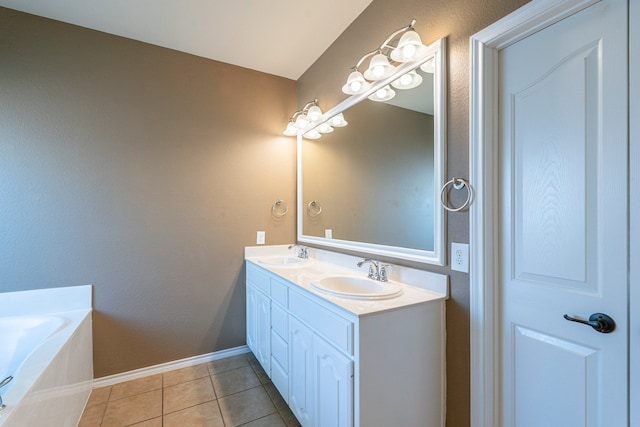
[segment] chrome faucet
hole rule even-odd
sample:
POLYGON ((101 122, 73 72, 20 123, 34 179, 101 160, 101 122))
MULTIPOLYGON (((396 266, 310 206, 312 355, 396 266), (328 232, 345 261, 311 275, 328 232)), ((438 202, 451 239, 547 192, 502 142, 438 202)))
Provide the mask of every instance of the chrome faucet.
POLYGON ((387 268, 392 266, 389 264, 384 264, 378 261, 368 258, 364 258, 357 263, 357 266, 360 267, 365 263, 369 263, 369 267, 368 278, 379 281, 386 282, 388 281, 387 268))
MULTIPOLYGON (((8 377, 1 381, 0 384, 0 388, 4 386, 10 382, 13 378, 12 376, 8 376, 8 377)), ((0 395, 0 411, 4 410, 6 407, 7 406, 3 404, 2 398, 0 395)))
POLYGON ((296 255, 299 258, 304 259, 308 259, 308 248, 297 244, 293 244, 287 247, 290 251, 293 247, 297 248, 296 255))

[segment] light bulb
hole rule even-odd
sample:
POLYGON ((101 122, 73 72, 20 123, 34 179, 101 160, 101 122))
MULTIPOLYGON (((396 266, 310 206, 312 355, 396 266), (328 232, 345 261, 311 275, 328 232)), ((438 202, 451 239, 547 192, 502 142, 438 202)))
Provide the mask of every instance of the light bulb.
POLYGON ((320 108, 316 105, 312 105, 309 109, 306 115, 308 120, 311 122, 318 120, 322 117, 322 112, 320 108))
POLYGON ((309 139, 318 139, 322 136, 321 135, 316 129, 311 129, 303 135, 304 138, 309 139))
POLYGON ((351 90, 355 93, 359 92, 362 87, 362 83, 359 81, 353 81, 350 86, 351 90))
POLYGON ((380 99, 384 99, 385 95, 386 97, 387 92, 385 88, 383 88, 376 91, 376 97, 380 99))
POLYGON ((307 118, 305 114, 300 114, 296 119, 295 124, 298 129, 302 130, 306 130, 310 124, 310 122, 307 118))
POLYGON ((416 46, 412 44, 406 44, 402 49, 402 54, 404 58, 410 58, 414 56, 416 52, 416 46))
POLYGON ((379 65, 378 65, 373 68, 373 75, 378 78, 382 77, 384 74, 384 67, 379 65))
POLYGON ((400 84, 404 86, 405 86, 409 85, 412 81, 412 76, 409 74, 404 74, 400 79, 400 84))

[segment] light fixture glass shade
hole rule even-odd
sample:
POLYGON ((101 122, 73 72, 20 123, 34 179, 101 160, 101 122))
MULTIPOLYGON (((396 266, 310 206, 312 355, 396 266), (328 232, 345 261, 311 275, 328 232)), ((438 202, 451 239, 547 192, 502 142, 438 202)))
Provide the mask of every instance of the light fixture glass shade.
POLYGON ((414 70, 412 70, 394 81, 390 84, 395 88, 404 90, 407 89, 411 89, 416 87, 420 85, 423 80, 421 76, 414 70))
POLYGON ((364 72, 364 76, 366 80, 375 81, 380 80, 388 77, 394 73, 395 67, 390 64, 387 56, 381 53, 378 53, 373 56, 370 62, 369 68, 364 72))
POLYGON ((305 114, 299 114, 296 119, 295 124, 296 128, 301 131, 305 130, 309 127, 310 123, 310 122, 305 114))
POLYGON ((315 129, 319 132, 319 133, 324 134, 333 132, 334 130, 332 126, 325 122, 321 124, 315 129))
POLYGON ((312 129, 307 132, 303 134, 303 137, 307 139, 318 139, 322 136, 321 135, 316 129, 312 129))
POLYGON ((427 73, 434 74, 435 72, 435 61, 434 59, 430 59, 421 65, 420 68, 423 71, 427 73))
POLYGON ((318 120, 322 117, 322 112, 318 105, 312 105, 309 109, 306 114, 307 118, 310 122, 314 122, 318 120))
POLYGON ((350 95, 353 95, 361 93, 365 91, 369 88, 370 84, 365 80, 363 76, 360 72, 356 70, 350 73, 348 77, 347 82, 342 88, 343 93, 350 95))
POLYGON ((344 119, 343 113, 340 113, 335 116, 334 116, 329 120, 329 124, 333 127, 342 127, 347 126, 348 122, 344 119))
POLYGON ((378 90, 369 96, 368 99, 372 100, 373 101, 382 102, 387 101, 391 99, 395 96, 395 91, 388 85, 378 90))
POLYGON ((422 42, 418 33, 412 30, 411 30, 404 33, 399 40, 397 48, 392 51, 390 55, 393 60, 397 62, 405 62, 418 60, 424 58, 427 53, 428 49, 422 42))
POLYGON ((283 133, 287 136, 295 136, 297 133, 297 129, 293 120, 290 119, 288 123, 287 124, 286 128, 283 133))

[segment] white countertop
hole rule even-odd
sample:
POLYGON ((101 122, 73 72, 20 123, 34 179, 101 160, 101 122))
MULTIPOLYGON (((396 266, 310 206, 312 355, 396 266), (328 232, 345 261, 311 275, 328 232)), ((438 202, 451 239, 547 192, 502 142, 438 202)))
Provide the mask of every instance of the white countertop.
POLYGON ((245 259, 259 267, 279 276, 288 281, 357 316, 364 316, 373 313, 395 309, 411 305, 444 300, 448 298, 448 276, 432 272, 394 265, 388 270, 389 281, 402 287, 403 291, 401 295, 386 299, 368 300, 347 298, 331 295, 321 291, 312 286, 311 282, 330 276, 345 275, 367 277, 368 265, 358 269, 356 264, 362 258, 314 248, 309 248, 309 259, 302 263, 293 265, 281 266, 259 262, 262 258, 275 256, 290 256, 295 255, 294 249, 288 250, 286 245, 277 246, 258 246, 245 248, 245 259))

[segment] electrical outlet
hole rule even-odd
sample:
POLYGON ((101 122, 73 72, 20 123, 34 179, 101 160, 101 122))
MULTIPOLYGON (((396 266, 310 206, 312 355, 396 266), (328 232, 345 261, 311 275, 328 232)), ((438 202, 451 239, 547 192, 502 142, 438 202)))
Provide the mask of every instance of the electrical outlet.
POLYGON ((451 242, 451 269, 457 271, 468 273, 469 271, 469 244, 455 243, 451 242))
POLYGON ((332 229, 325 229, 325 238, 330 239, 332 239, 332 229))
POLYGON ((265 231, 257 231, 256 244, 260 245, 264 245, 265 243, 265 231))

